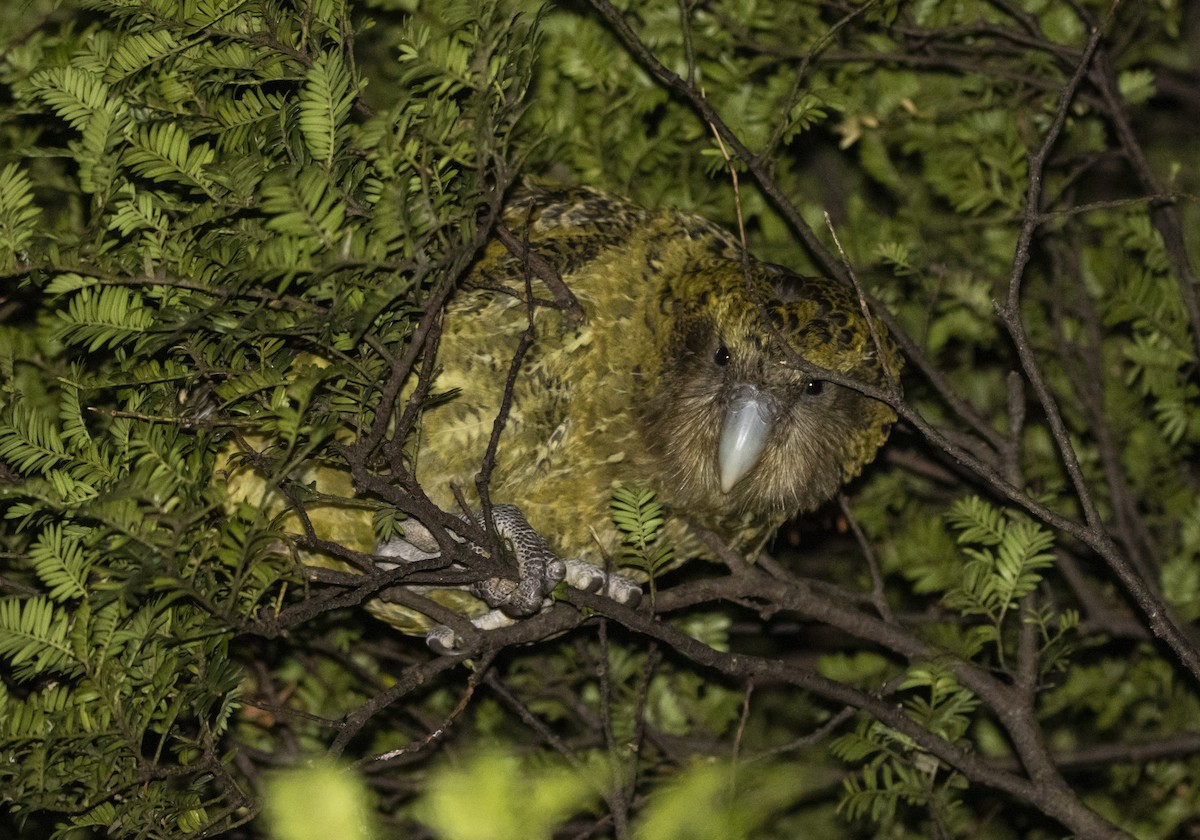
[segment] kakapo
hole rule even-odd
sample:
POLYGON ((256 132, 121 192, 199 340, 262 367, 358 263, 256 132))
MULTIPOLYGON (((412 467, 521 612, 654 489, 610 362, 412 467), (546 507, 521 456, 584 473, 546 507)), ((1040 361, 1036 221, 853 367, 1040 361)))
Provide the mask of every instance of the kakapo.
MULTIPOLYGON (((620 556, 621 537, 609 513, 614 487, 650 488, 666 509, 665 539, 675 542, 680 560, 703 552, 687 527, 692 523, 716 532, 739 551, 750 555, 788 518, 822 505, 874 458, 896 418, 889 405, 821 377, 821 370, 872 386, 893 385, 903 362, 883 323, 870 324, 853 292, 832 278, 802 276, 744 253, 736 237, 703 217, 676 209, 649 209, 597 189, 526 184, 507 201, 502 221, 522 247, 510 248, 498 239, 489 242, 445 309, 430 399, 406 445, 419 486, 444 510, 459 511, 454 487, 480 512, 474 484, 505 396, 509 372, 532 313, 536 337, 522 357, 488 487, 497 526, 516 550, 513 574, 463 589, 422 588, 422 593, 485 627, 536 611, 560 580, 631 601, 641 592, 633 581, 603 572, 620 556), (552 296, 530 266, 531 253, 559 275, 583 309, 582 319, 551 303, 552 296)), ((383 565, 432 556, 437 549, 417 521, 405 522, 405 538, 374 546, 369 515, 361 506, 305 508, 318 536, 382 556, 383 565)), ((452 633, 412 611, 376 598, 366 608, 402 631, 425 633, 436 648, 453 648, 452 633)), ((347 471, 324 467, 296 478, 330 497, 354 495, 347 471)), ((227 472, 232 494, 278 510, 264 483, 235 468, 227 472)))
MULTIPOLYGON (((679 541, 682 554, 700 549, 685 531, 689 522, 714 530, 743 552, 755 549, 788 517, 818 507, 870 462, 887 437, 896 415, 886 404, 819 377, 822 369, 874 386, 894 381, 902 362, 882 323, 869 324, 855 295, 835 279, 804 277, 744 254, 733 235, 702 217, 675 209, 649 209, 600 190, 525 185, 507 203, 503 222, 523 244, 559 274, 586 314, 581 321, 550 305, 533 306, 536 337, 521 362, 489 486, 491 501, 514 507, 559 559, 602 566, 619 553, 620 536, 610 519, 610 501, 616 484, 649 487, 669 514, 667 538, 679 541)), ((432 391, 456 394, 422 412, 414 459, 416 479, 431 499, 447 510, 457 510, 454 485, 475 505, 474 486, 505 391, 509 368, 531 317, 525 287, 544 302, 550 297, 522 254, 497 240, 488 244, 463 286, 446 308, 432 391)), ((531 605, 504 605, 524 613, 531 605)))

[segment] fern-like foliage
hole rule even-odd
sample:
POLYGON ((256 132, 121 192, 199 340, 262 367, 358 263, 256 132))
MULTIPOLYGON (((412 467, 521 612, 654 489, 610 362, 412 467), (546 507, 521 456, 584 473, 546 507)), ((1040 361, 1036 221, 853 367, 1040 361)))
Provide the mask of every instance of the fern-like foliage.
POLYGON ((612 521, 622 535, 622 550, 621 563, 643 571, 649 578, 653 587, 654 576, 669 565, 675 556, 674 545, 664 538, 662 532, 666 521, 661 503, 657 501, 655 492, 647 487, 635 488, 620 486, 614 489, 610 505, 612 521))
POLYGON ((947 521, 958 533, 956 538, 967 560, 963 568, 961 584, 946 594, 947 604, 966 613, 986 616, 998 630, 1011 609, 1041 581, 1043 571, 1054 564, 1054 535, 1044 527, 994 507, 975 496, 957 501, 946 514, 947 521))
POLYGON ((33 238, 41 210, 34 202, 31 183, 28 177, 17 164, 10 163, 0 170, 0 270, 8 271, 17 267, 26 258, 26 250, 33 238))
MULTIPOLYGON (((903 805, 931 809, 939 820, 962 828, 967 825, 965 814, 960 811, 959 794, 967 788, 967 780, 959 773, 946 767, 936 758, 917 747, 910 738, 876 722, 864 721, 852 732, 838 737, 831 745, 831 753, 857 766, 856 773, 843 780, 844 791, 838 809, 850 819, 866 818, 885 825, 895 822, 903 805)), ((903 704, 907 714, 925 729, 937 733, 951 743, 961 743, 975 719, 979 701, 944 668, 933 663, 913 666, 899 688, 910 693, 903 704)))

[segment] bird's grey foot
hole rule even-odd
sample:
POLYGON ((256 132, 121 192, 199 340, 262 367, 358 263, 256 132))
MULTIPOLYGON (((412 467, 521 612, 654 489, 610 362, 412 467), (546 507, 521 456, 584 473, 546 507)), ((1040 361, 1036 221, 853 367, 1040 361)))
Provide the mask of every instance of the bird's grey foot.
POLYGON ((639 603, 643 593, 639 584, 629 578, 616 574, 611 574, 595 565, 576 560, 567 560, 565 564, 565 582, 574 588, 591 593, 601 593, 626 606, 633 608, 639 603))
MULTIPOLYGON (((511 505, 497 505, 492 508, 492 522, 498 534, 510 548, 517 567, 515 579, 506 577, 494 577, 469 585, 467 590, 493 608, 501 610, 511 616, 518 617, 534 614, 542 608, 545 598, 564 578, 566 571, 564 562, 558 558, 528 523, 519 509, 511 505)), ((420 561, 437 557, 439 553, 437 543, 428 529, 417 520, 409 520, 405 525, 405 537, 390 540, 378 547, 376 556, 389 559, 376 561, 380 568, 389 569, 401 564, 420 561)), ((482 513, 475 516, 478 524, 483 525, 482 513)))
MULTIPOLYGON (((630 608, 636 608, 644 593, 636 581, 619 575, 609 574, 597 566, 577 560, 569 560, 564 562, 565 576, 561 579, 574 588, 593 593, 601 593, 630 608)), ((448 625, 435 625, 426 635, 426 641, 430 648, 441 655, 456 655, 462 650, 462 640, 448 625)), ((485 631, 512 626, 520 619, 499 606, 473 619, 471 623, 478 629, 485 631)), ((549 598, 542 598, 541 607, 548 607, 551 602, 549 598)))
MULTIPOLYGON (((497 533, 510 549, 517 568, 515 578, 494 577, 463 587, 488 605, 489 611, 471 620, 473 625, 484 631, 512 625, 517 619, 537 613, 549 603, 548 597, 560 582, 585 591, 604 594, 627 606, 635 607, 643 594, 637 582, 619 575, 609 573, 597 566, 577 560, 564 561, 557 557, 516 506, 497 505, 492 507, 492 522, 497 533)), ((390 568, 400 563, 420 561, 438 556, 438 547, 430 532, 416 520, 409 520, 405 525, 405 537, 388 541, 378 548, 377 555, 390 559, 378 561, 381 567, 390 568)), ((449 626, 438 624, 427 632, 426 641, 433 650, 443 654, 455 654, 461 649, 462 641, 449 626)), ((483 514, 476 514, 476 521, 484 525, 483 514)))
MULTIPOLYGON (((511 552, 517 566, 516 580, 503 577, 490 578, 473 585, 470 590, 491 607, 496 608, 513 617, 532 615, 541 609, 545 599, 566 575, 566 564, 556 556, 542 538, 529 524, 519 509, 511 505, 497 505, 492 508, 492 521, 498 534, 511 548, 511 552)), ((481 513, 476 518, 483 524, 481 513)))

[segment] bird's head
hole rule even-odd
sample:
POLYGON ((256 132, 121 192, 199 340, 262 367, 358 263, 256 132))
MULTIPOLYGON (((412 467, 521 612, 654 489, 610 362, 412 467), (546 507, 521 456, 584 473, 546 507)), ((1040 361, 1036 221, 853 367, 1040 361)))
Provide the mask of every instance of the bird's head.
POLYGON ((884 326, 876 321, 874 335, 855 298, 833 280, 799 277, 775 266, 726 258, 712 258, 688 264, 661 303, 663 364, 645 410, 646 434, 664 482, 664 494, 674 505, 703 516, 751 515, 778 518, 820 506, 870 461, 887 437, 896 414, 885 404, 820 376, 819 369, 835 372, 857 382, 881 386, 898 372, 901 360, 884 326))

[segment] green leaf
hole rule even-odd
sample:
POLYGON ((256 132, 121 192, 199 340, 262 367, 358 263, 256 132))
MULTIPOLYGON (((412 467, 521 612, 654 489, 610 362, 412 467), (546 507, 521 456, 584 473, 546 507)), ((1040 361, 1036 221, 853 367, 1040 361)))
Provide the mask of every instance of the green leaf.
POLYGON ((68 528, 55 524, 46 528, 30 550, 30 558, 37 574, 44 585, 50 588, 49 599, 60 602, 87 597, 87 581, 93 558, 85 549, 79 538, 85 531, 77 527, 68 528))
POLYGON ((299 127, 310 154, 327 169, 332 166, 339 139, 344 133, 342 126, 349 114, 357 92, 352 86, 349 72, 341 55, 335 51, 320 55, 308 70, 299 98, 299 127))
POLYGON ((144 305, 142 295, 132 288, 123 286, 89 286, 76 291, 70 299, 67 310, 58 312, 59 323, 55 336, 62 341, 78 344, 91 352, 104 347, 116 347, 140 337, 154 324, 154 313, 144 305))
POLYGON ((297 172, 290 169, 279 170, 269 175, 262 188, 262 210, 269 215, 266 225, 268 229, 297 238, 294 244, 309 252, 337 247, 340 243, 340 231, 347 212, 341 198, 328 180, 324 170, 316 167, 308 167, 297 172))
POLYGON ((124 162, 140 175, 155 181, 170 182, 188 185, 211 195, 215 185, 204 169, 216 158, 213 149, 206 143, 193 144, 187 134, 173 122, 163 122, 138 129, 130 139, 131 150, 125 153, 124 162))
POLYGON ((36 73, 30 80, 32 89, 37 92, 59 117, 67 121, 73 129, 83 132, 97 113, 115 113, 116 107, 110 98, 110 88, 100 77, 74 67, 61 67, 36 73))
POLYGON ((599 793, 592 781, 579 771, 557 766, 536 767, 515 757, 497 751, 480 754, 459 767, 446 766, 440 769, 416 808, 420 819, 445 840, 548 840, 563 821, 595 799, 599 793), (465 800, 474 803, 469 809, 462 806, 465 800))
POLYGON ((31 182, 21 167, 11 162, 0 171, 0 271, 11 271, 25 257, 25 253, 34 235, 41 213, 40 208, 33 203, 34 199, 31 182))
POLYGON ((9 597, 0 601, 0 659, 6 660, 14 676, 22 680, 57 674, 70 675, 78 672, 79 667, 68 639, 71 628, 70 618, 66 611, 58 608, 48 599, 39 597, 23 600, 9 597))

